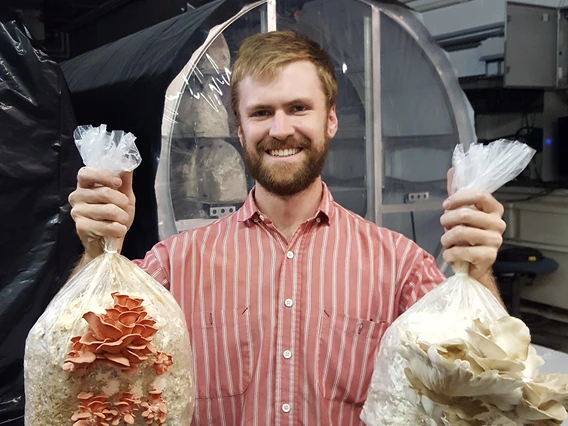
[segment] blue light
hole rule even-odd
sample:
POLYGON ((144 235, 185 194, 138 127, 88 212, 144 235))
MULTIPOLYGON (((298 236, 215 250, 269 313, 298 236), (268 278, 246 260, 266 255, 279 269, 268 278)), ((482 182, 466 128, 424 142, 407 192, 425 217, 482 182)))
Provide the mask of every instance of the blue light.
POLYGON ((550 145, 552 144, 552 140, 551 138, 547 138, 546 140, 545 138, 545 143, 546 145, 550 145))

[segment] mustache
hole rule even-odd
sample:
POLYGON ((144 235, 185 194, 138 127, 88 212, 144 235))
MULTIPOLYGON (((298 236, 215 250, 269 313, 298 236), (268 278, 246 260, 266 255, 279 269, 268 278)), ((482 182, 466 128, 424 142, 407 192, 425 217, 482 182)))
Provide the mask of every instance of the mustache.
POLYGON ((279 140, 271 137, 266 138, 260 142, 257 146, 257 151, 264 152, 269 150, 273 150, 282 149, 283 147, 291 149, 297 148, 304 149, 310 149, 312 144, 311 140, 304 136, 298 139, 291 136, 283 140, 279 140))

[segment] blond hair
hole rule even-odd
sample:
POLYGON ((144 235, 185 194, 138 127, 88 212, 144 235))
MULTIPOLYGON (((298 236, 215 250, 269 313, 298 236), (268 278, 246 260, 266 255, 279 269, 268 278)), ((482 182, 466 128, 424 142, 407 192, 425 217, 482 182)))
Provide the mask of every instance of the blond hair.
POLYGON ((283 67, 293 62, 306 60, 314 64, 325 96, 328 109, 335 105, 337 92, 337 82, 334 68, 329 56, 317 43, 305 36, 292 31, 276 31, 250 36, 244 40, 237 54, 237 58, 232 68, 230 92, 231 92, 231 106, 237 119, 237 123, 241 123, 238 111, 239 99, 238 85, 245 78, 249 76, 253 77, 266 76, 272 79, 276 78, 283 67))

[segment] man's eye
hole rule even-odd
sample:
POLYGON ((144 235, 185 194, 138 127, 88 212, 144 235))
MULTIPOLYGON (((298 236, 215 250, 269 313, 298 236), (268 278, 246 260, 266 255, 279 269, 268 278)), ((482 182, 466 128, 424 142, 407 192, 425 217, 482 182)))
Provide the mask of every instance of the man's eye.
POLYGON ((269 112, 265 110, 260 110, 252 113, 252 116, 255 117, 264 117, 268 116, 269 112))
POLYGON ((292 108, 294 112, 301 112, 306 111, 306 107, 303 105, 296 105, 292 107, 292 108))

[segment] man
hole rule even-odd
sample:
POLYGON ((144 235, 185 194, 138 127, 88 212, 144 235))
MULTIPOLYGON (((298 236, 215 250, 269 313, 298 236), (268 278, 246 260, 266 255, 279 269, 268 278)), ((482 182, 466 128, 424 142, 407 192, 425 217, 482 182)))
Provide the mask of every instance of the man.
MULTIPOLYGON (((336 133, 338 124, 335 107, 337 85, 331 61, 316 43, 292 32, 273 32, 247 38, 240 49, 232 72, 231 99, 247 167, 257 183, 240 210, 205 227, 182 233, 157 244, 138 264, 172 292, 186 314, 193 347, 197 397, 194 425, 360 425, 359 414, 367 391, 380 338, 393 320, 444 278, 431 257, 407 238, 379 227, 335 204, 320 176, 330 140, 336 133)), ((505 226, 501 218, 503 208, 489 193, 470 191, 457 193, 446 201, 443 215, 445 258, 450 263, 462 260, 472 263, 471 274, 497 295, 491 269, 505 226)), ((134 200, 130 174, 118 178, 104 172, 85 168, 78 173, 78 187, 70 197, 77 230, 86 250, 81 266, 102 253, 100 239, 104 236, 123 238, 134 218, 134 200)))

